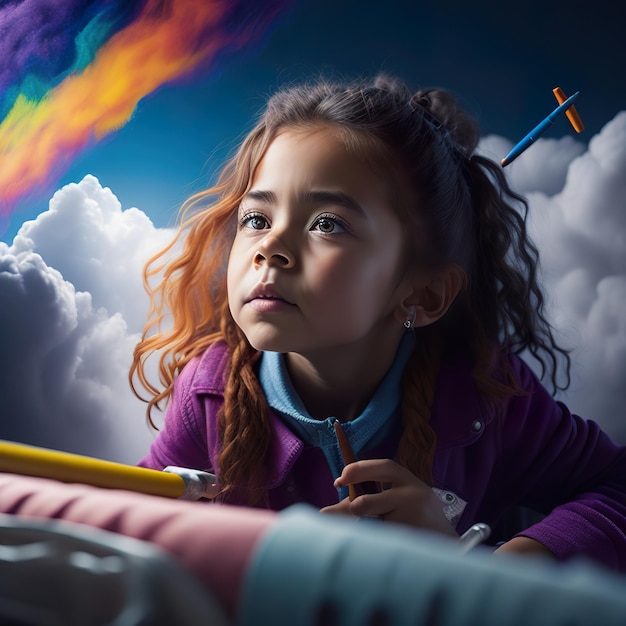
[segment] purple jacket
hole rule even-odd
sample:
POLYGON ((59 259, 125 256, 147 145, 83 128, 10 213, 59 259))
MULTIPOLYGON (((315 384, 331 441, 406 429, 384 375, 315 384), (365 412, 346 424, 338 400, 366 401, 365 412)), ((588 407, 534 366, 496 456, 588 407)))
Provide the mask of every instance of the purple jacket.
MULTIPOLYGON (((461 359, 446 363, 439 376, 430 422, 438 438, 433 470, 434 484, 447 507, 449 516, 460 533, 479 520, 492 525, 513 505, 523 505, 547 515, 521 534, 542 542, 562 560, 582 553, 610 567, 626 571, 626 448, 615 445, 596 423, 579 418, 550 396, 521 358, 509 357, 520 386, 529 393, 498 404, 487 403, 476 388, 468 364, 461 359)), ((176 380, 161 432, 140 465, 158 470, 170 464, 215 472, 218 447, 216 415, 223 401, 224 375, 228 363, 225 345, 216 343, 203 355, 190 361, 176 380)), ((266 479, 267 507, 278 511, 300 501, 319 507, 338 502, 338 494, 322 450, 304 444, 271 412, 274 435, 270 452, 270 467, 266 479)), ((369 457, 394 458, 398 440, 370 452, 369 457)))

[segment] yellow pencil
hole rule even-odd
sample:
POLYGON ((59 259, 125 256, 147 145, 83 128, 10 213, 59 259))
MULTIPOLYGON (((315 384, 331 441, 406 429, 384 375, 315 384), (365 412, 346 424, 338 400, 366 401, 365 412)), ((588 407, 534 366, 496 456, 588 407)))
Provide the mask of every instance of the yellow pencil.
MULTIPOLYGON (((59 451, 0 440, 0 471, 5 472, 53 479, 64 482, 82 483, 105 488, 120 489, 173 498, 187 498, 187 494, 189 481, 181 474, 170 471, 158 471, 59 451)), ((194 470, 185 470, 193 475, 194 470)))

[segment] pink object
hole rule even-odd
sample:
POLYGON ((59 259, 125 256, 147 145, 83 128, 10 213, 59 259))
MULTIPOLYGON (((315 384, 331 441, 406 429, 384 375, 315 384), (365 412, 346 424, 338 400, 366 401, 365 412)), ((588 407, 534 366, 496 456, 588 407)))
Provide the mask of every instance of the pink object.
POLYGON ((32 518, 58 519, 84 524, 156 544, 174 557, 220 600, 225 610, 235 615, 240 587, 250 559, 260 538, 278 517, 275 512, 241 507, 175 500, 119 490, 110 490, 79 484, 66 484, 47 479, 0 473, 0 512, 32 518))

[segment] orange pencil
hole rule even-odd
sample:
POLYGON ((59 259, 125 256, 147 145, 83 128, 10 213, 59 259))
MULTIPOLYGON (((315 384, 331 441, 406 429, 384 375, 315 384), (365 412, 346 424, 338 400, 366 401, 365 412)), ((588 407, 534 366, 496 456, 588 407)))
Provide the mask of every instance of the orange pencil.
MULTIPOLYGON (((584 129, 584 125, 574 105, 571 105, 565 112, 567 118, 576 132, 581 133, 584 129)), ((553 89, 553 93, 559 105, 566 101, 567 97, 563 90, 558 86, 553 89)))

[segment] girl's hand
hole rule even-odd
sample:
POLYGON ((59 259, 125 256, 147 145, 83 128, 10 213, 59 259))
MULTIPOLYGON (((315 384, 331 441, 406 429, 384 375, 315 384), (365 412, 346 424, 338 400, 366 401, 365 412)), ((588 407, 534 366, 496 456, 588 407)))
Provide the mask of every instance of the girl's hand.
POLYGON ((458 536, 443 513, 443 504, 431 488, 405 468, 389 459, 377 459, 360 461, 347 465, 338 479, 334 482, 335 488, 368 481, 391 484, 391 488, 385 490, 377 494, 360 495, 351 502, 347 498, 337 504, 323 508, 321 512, 351 514, 358 517, 369 516, 377 516, 386 520, 435 531, 456 538, 458 536))
POLYGON ((495 550, 495 554, 510 553, 534 556, 541 556, 553 559, 554 560, 556 558, 553 552, 539 542, 530 538, 523 536, 518 536, 510 540, 495 550))

